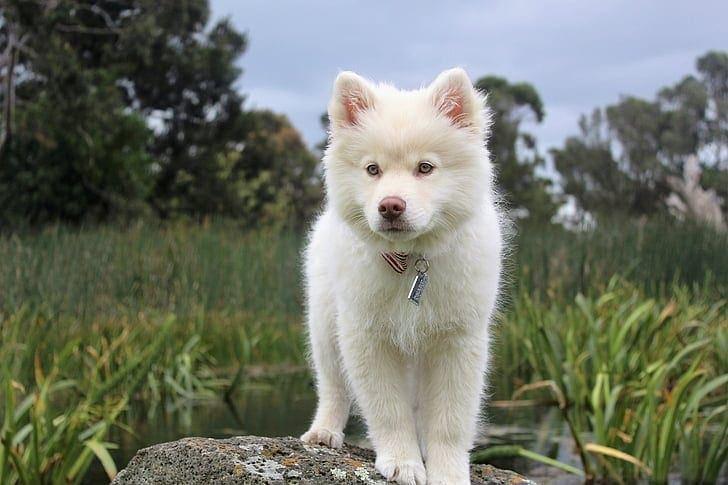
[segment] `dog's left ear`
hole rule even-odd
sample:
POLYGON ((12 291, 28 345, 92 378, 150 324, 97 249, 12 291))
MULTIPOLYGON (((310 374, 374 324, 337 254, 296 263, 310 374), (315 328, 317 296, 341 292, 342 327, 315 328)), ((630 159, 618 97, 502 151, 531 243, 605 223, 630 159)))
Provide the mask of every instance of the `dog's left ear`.
POLYGON ((485 98, 475 90, 466 72, 461 68, 454 68, 443 72, 433 81, 429 88, 431 100, 437 110, 448 119, 455 126, 461 128, 468 128, 481 131, 486 123, 485 98))
POLYGON ((333 128, 342 127, 351 127, 359 124, 362 116, 366 111, 373 109, 375 102, 375 95, 370 82, 353 72, 345 71, 339 74, 334 82, 333 93, 328 107, 329 118, 333 128))

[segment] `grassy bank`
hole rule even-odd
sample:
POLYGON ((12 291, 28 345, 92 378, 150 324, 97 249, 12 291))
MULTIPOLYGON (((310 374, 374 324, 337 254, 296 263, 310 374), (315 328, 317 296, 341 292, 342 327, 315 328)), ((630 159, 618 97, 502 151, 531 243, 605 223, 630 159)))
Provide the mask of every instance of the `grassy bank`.
MULTIPOLYGON (((123 230, 109 227, 82 229, 59 228, 0 237, 0 390, 3 400, 0 458, 0 482, 79 481, 91 461, 98 458, 113 473, 106 437, 111 426, 122 426, 135 402, 150 414, 174 407, 174 403, 201 397, 224 397, 250 369, 287 369, 305 364, 298 265, 302 237, 280 232, 245 232, 231 224, 217 223, 206 226, 175 225, 163 227, 141 224, 123 230)), ((496 366, 492 376, 496 398, 526 400, 558 406, 580 453, 580 469, 590 476, 629 481, 640 477, 662 482, 677 458, 685 476, 710 481, 727 451, 725 402, 727 391, 728 320, 724 295, 728 293, 728 238, 687 226, 635 222, 576 234, 553 228, 521 228, 512 259, 510 300, 497 331, 496 366)))
MULTIPOLYGON (((247 232, 231 223, 221 222, 202 226, 137 224, 122 230, 114 227, 79 229, 55 226, 33 233, 0 236, 0 311, 10 312, 24 305, 42 307, 52 313, 71 316, 84 323, 106 318, 136 317, 156 313, 172 313, 183 319, 209 312, 244 313, 251 315, 299 316, 301 312, 300 279, 300 252, 304 237, 293 233, 270 231, 247 232)), ((514 289, 558 301, 571 300, 577 293, 588 294, 603 291, 613 274, 620 274, 650 295, 664 295, 675 282, 720 295, 728 291, 728 235, 692 226, 663 222, 633 222, 621 221, 594 230, 575 233, 556 227, 520 227, 513 241, 513 251, 509 258, 509 292, 514 289)))
POLYGON ((666 296, 675 283, 687 285, 694 291, 709 291, 714 298, 728 292, 728 234, 720 234, 706 228, 689 224, 678 224, 670 220, 615 220, 605 221, 601 227, 577 232, 568 231, 559 226, 534 227, 523 226, 515 237, 511 272, 514 282, 521 291, 559 301, 571 299, 579 293, 589 295, 604 291, 613 275, 621 275, 651 296, 666 296))

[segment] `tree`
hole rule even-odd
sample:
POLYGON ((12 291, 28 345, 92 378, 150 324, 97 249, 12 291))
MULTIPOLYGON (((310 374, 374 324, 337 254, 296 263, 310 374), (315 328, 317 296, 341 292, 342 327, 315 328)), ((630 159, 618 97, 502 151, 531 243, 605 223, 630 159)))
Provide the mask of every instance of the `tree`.
POLYGON ((630 96, 623 98, 618 104, 606 107, 606 114, 615 150, 619 168, 628 181, 629 193, 628 192, 629 211, 636 214, 649 214, 659 210, 661 202, 669 193, 664 179, 666 170, 661 157, 663 133, 667 126, 657 103, 630 96))
POLYGON ((701 182, 725 200, 725 163, 723 159, 728 153, 726 142, 726 128, 728 124, 725 120, 728 95, 728 54, 711 52, 697 60, 698 77, 689 75, 674 85, 661 89, 653 101, 628 96, 604 110, 596 109, 589 120, 583 116, 580 122, 581 135, 567 139, 563 148, 552 150, 555 165, 564 181, 564 192, 575 199, 581 209, 596 215, 620 212, 632 215, 646 215, 667 210, 666 200, 672 191, 670 181, 683 176, 686 162, 698 156, 703 160, 700 170, 703 174, 701 182))
POLYGON ((703 174, 701 182, 706 188, 714 190, 723 202, 723 210, 728 219, 728 52, 711 51, 697 59, 697 67, 701 78, 701 82, 706 88, 708 99, 708 111, 704 138, 702 143, 704 148, 701 152, 710 163, 703 164, 703 174))
POLYGON ((631 182, 621 170, 613 157, 603 111, 595 109, 589 117, 582 115, 579 121, 580 136, 568 137, 562 149, 551 149, 555 167, 561 176, 563 193, 574 197, 580 210, 592 213, 602 213, 609 210, 620 212, 629 212, 632 204, 631 200, 634 189, 631 182))
POLYGON ((180 212, 195 215, 227 212, 226 205, 231 202, 221 195, 227 192, 215 174, 218 158, 244 139, 251 128, 250 120, 243 108, 243 98, 233 85, 242 73, 236 62, 248 46, 245 36, 234 29, 225 18, 209 28, 210 12, 207 0, 189 0, 173 2, 158 2, 151 0, 137 0, 134 11, 124 21, 125 26, 114 49, 103 62, 107 65, 118 66, 127 105, 132 106, 146 118, 153 120, 156 134, 149 149, 157 163, 154 189, 151 201, 161 215, 170 216, 180 212))
POLYGON ((706 131, 704 143, 713 153, 713 159, 716 167, 722 170, 728 170, 728 52, 711 51, 697 59, 697 69, 701 76, 701 81, 707 92, 709 102, 708 107, 709 112, 706 122, 706 131))
POLYGON ((116 34, 117 25, 99 12, 95 5, 76 2, 25 2, 14 0, 6 3, 1 11, 0 48, 11 57, 3 66, 4 88, 3 146, 0 161, 0 224, 5 225, 22 220, 33 223, 59 219, 78 220, 88 216, 101 216, 133 207, 146 197, 150 184, 151 157, 145 152, 151 133, 142 119, 135 113, 126 111, 114 78, 108 71, 92 64, 94 58, 116 34))
POLYGON ((537 170, 545 164, 544 158, 538 153, 536 140, 533 135, 523 130, 522 125, 528 121, 539 123, 543 121, 545 114, 542 101, 534 87, 527 83, 509 83, 506 79, 495 76, 486 76, 476 82, 474 87, 488 94, 488 103, 491 110, 493 123, 489 141, 489 147, 492 159, 498 171, 498 182, 512 208, 525 210, 531 219, 549 222, 556 211, 557 205, 551 192, 551 181, 538 175, 537 170))
POLYGON ((255 111, 251 113, 253 120, 253 128, 243 142, 239 162, 241 182, 238 194, 240 215, 255 214, 265 222, 279 221, 295 227, 303 227, 318 207, 322 197, 322 184, 317 172, 318 160, 307 148, 299 132, 294 128, 286 117, 269 111, 255 111))
POLYGON ((617 104, 609 106, 604 110, 595 109, 589 118, 582 116, 579 123, 580 135, 576 137, 568 137, 563 148, 551 150, 555 167, 562 177, 564 193, 575 198, 580 208, 597 216, 618 213, 637 215, 648 215, 664 209, 664 200, 670 192, 665 176, 679 171, 680 157, 690 152, 690 132, 682 132, 678 129, 688 117, 682 111, 670 112, 663 111, 660 104, 634 97, 624 97, 617 104))
POLYGON ((247 39, 224 18, 211 26, 208 0, 161 2, 150 0, 43 0, 31 1, 11 0, 0 11, 0 68, 4 74, 3 107, 6 115, 2 124, 3 158, 0 168, 0 220, 20 219, 30 221, 104 219, 119 213, 138 213, 150 204, 162 218, 182 214, 199 218, 210 214, 231 215, 253 222, 269 213, 303 215, 321 192, 311 177, 311 154, 287 119, 270 113, 248 112, 235 84, 242 72, 236 62, 246 49, 247 39), (284 200, 291 205, 288 211, 269 209, 284 200))
POLYGON ((708 98, 705 87, 699 80, 692 76, 687 76, 682 80, 672 87, 662 88, 658 94, 656 104, 659 111, 656 115, 662 124, 659 143, 659 151, 663 157, 661 161, 672 171, 679 171, 686 157, 699 151, 706 137, 706 114, 708 98))

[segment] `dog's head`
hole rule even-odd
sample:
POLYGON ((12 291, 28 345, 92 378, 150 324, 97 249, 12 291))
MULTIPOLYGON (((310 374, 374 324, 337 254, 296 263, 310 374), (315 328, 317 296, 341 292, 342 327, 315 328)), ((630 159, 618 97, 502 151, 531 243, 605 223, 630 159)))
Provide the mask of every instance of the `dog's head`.
POLYGON ((491 172, 484 141, 489 122, 484 97, 474 89, 466 73, 461 68, 442 72, 430 86, 415 91, 402 91, 388 85, 375 85, 351 72, 342 72, 335 81, 333 95, 329 105, 330 139, 324 160, 328 196, 335 209, 358 233, 377 238, 385 242, 402 244, 456 228, 482 206, 484 191, 489 191, 491 172))

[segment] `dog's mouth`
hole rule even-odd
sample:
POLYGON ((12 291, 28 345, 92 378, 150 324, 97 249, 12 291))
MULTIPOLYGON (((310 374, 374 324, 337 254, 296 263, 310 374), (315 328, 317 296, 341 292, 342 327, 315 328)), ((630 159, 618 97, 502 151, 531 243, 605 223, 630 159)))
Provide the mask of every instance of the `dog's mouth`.
POLYGON ((402 222, 398 222, 384 222, 380 223, 377 232, 386 239, 393 240, 407 240, 411 239, 417 235, 417 232, 413 226, 402 222))
POLYGON ((410 225, 402 223, 392 222, 385 222, 380 224, 379 230, 382 232, 389 233, 411 232, 414 230, 410 225))

